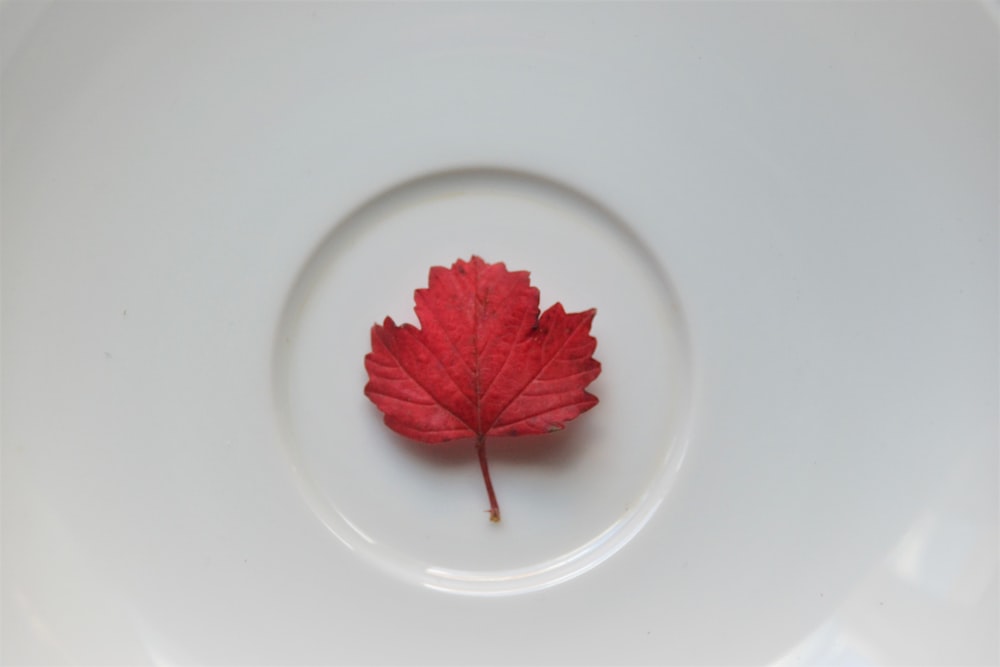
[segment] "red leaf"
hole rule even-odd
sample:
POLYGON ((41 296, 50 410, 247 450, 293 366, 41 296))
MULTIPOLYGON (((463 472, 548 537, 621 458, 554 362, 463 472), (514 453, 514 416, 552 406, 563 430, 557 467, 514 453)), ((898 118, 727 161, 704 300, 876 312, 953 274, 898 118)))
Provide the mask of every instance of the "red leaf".
POLYGON ((503 263, 488 264, 475 255, 469 262, 459 260, 449 269, 434 266, 430 271, 428 288, 415 290, 415 310, 422 328, 406 324, 398 327, 390 317, 371 329, 372 352, 364 358, 369 380, 364 393, 385 415, 385 425, 400 434, 425 443, 436 443, 474 437, 491 504, 491 520, 499 521, 499 512, 488 471, 485 452, 486 437, 540 434, 561 429, 569 421, 598 403, 598 399, 584 389, 600 374, 601 364, 592 357, 597 342, 589 333, 596 310, 568 314, 558 302, 539 316, 539 292, 530 285, 528 271, 509 272, 503 263))

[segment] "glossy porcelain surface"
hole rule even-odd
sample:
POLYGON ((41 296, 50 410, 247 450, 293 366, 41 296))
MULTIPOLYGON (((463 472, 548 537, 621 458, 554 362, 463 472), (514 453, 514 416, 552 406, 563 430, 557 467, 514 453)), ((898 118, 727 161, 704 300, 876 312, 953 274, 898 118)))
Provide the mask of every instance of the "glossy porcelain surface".
POLYGON ((988 9, 976 3, 712 3, 639 4, 69 3, 2 5, 2 660, 9 664, 525 664, 994 664, 998 657, 998 29, 988 9), (473 254, 531 271, 545 307, 558 299, 574 311, 597 306, 600 405, 556 435, 496 443, 493 475, 505 512, 499 527, 487 522, 482 484, 469 443, 430 450, 391 435, 362 393, 369 326, 386 315, 413 323, 412 296, 430 268, 473 254))

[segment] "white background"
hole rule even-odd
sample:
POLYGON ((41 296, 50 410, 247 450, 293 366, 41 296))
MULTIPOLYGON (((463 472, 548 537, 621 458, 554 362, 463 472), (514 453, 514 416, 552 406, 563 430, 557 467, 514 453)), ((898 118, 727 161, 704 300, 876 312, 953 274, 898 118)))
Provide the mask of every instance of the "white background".
POLYGON ((997 116, 997 25, 979 3, 455 4, 3 4, 2 141, 2 661, 9 663, 766 663, 811 664, 993 663, 997 662, 997 116), (669 499, 625 549, 586 575, 538 593, 502 598, 451 596, 390 577, 346 549, 303 503, 277 441, 270 367, 275 327, 296 273, 335 222, 374 193, 430 170, 485 163, 549 174, 608 204, 646 239, 677 287, 689 320, 698 392, 690 451, 669 499))

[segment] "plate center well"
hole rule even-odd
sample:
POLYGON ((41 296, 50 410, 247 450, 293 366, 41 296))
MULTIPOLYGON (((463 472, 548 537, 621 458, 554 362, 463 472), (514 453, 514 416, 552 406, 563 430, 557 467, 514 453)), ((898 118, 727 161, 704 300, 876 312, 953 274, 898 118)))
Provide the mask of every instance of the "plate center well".
POLYGON ((335 536, 361 557, 406 580, 437 589, 470 594, 506 594, 540 589, 572 578, 603 562, 636 534, 667 495, 684 455, 691 396, 691 359, 680 302, 664 271, 640 239, 609 210, 571 188, 536 175, 500 169, 463 169, 432 174, 399 185, 366 202, 337 223, 308 258, 289 293, 274 342, 273 389, 282 431, 281 443, 307 505, 335 536), (389 315, 397 322, 418 323, 413 312, 413 289, 426 286, 428 269, 475 254, 514 270, 528 270, 541 295, 542 311, 558 300, 571 312, 597 307, 593 330, 603 374, 589 387, 601 403, 554 435, 493 439, 488 444, 491 471, 504 521, 495 525, 487 519, 488 504, 472 441, 428 445, 405 440, 384 426, 381 415, 362 393, 367 377, 363 364, 372 324, 389 315))

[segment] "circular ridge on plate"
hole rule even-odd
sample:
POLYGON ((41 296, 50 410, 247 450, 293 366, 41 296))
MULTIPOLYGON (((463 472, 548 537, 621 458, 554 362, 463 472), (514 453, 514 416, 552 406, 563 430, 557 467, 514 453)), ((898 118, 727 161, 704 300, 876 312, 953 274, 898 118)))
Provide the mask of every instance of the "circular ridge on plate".
MULTIPOLYGON (((273 350, 273 387, 282 445, 302 495, 313 512, 346 547, 394 575, 432 589, 464 594, 497 595, 528 592, 559 584, 594 568, 622 548, 646 523, 669 492, 683 461, 687 446, 693 383, 690 346, 679 298, 663 269, 636 233, 605 206, 556 180, 516 170, 484 167, 447 170, 424 175, 388 189, 347 214, 318 244, 296 277, 283 307, 273 350), (370 324, 396 304, 400 315, 412 317, 405 303, 419 283, 403 282, 402 275, 475 253, 491 261, 506 259, 510 269, 530 269, 546 303, 550 296, 585 308, 598 298, 598 354, 606 370, 594 385, 603 403, 562 432, 536 443, 560 451, 552 474, 545 473, 530 486, 558 489, 503 522, 517 525, 507 534, 492 530, 485 518, 455 513, 472 502, 466 482, 482 482, 467 471, 440 470, 459 465, 460 450, 444 448, 445 455, 427 452, 441 446, 407 444, 381 424, 381 416, 361 395, 365 379, 362 362, 370 324), (415 468, 438 480, 436 485, 419 481, 402 505, 385 502, 419 475, 415 468), (437 496, 433 490, 455 484, 454 493, 437 496), (608 497, 592 500, 594 486, 608 497), (496 247, 487 254, 468 245, 496 247), (612 435, 628 440, 627 446, 612 442, 612 435)), ((495 446, 511 448, 510 469, 531 467, 533 452, 503 443, 495 446)), ((513 489, 500 503, 519 500, 513 489)))

